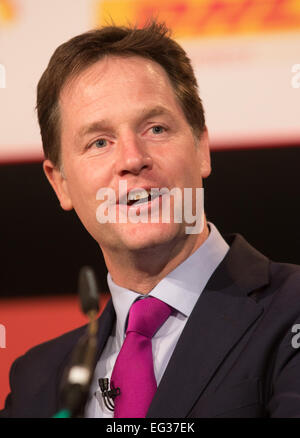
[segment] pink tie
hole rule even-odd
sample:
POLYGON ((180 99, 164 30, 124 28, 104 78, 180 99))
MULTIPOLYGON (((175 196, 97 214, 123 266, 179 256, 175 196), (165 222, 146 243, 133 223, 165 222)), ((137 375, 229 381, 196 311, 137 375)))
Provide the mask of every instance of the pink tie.
POLYGON ((148 297, 137 301, 130 307, 128 326, 126 332, 126 337, 115 364, 111 378, 111 387, 120 388, 120 394, 115 399, 114 418, 145 418, 147 412, 153 397, 157 389, 157 385, 154 373, 152 353, 152 344, 151 339, 157 331, 170 315, 172 309, 167 304, 153 297, 148 297))

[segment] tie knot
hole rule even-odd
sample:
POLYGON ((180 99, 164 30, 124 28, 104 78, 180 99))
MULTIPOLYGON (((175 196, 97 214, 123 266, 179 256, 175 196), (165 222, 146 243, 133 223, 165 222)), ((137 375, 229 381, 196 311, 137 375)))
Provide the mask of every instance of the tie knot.
POLYGON ((129 314, 128 326, 126 332, 126 334, 133 331, 138 333, 151 339, 157 331, 159 329, 169 316, 171 312, 171 307, 162 301, 154 297, 148 297, 134 302, 130 309, 129 314))

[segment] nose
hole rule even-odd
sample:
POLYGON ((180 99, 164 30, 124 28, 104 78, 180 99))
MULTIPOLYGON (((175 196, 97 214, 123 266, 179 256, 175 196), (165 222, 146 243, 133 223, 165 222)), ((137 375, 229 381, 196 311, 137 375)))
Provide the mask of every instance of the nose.
POLYGON ((119 139, 117 147, 117 154, 115 164, 115 170, 117 174, 121 177, 127 174, 131 173, 137 176, 142 170, 146 169, 150 170, 153 166, 153 162, 152 158, 147 151, 145 146, 142 140, 137 137, 134 133, 128 134, 119 139))

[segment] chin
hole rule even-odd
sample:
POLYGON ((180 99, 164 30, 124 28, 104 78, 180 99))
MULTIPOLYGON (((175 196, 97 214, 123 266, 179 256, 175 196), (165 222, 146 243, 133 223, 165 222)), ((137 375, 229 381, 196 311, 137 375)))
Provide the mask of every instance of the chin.
POLYGON ((151 248, 170 243, 181 235, 180 231, 179 224, 131 224, 133 225, 132 229, 128 230, 123 234, 122 239, 124 245, 130 250, 135 250, 151 248))

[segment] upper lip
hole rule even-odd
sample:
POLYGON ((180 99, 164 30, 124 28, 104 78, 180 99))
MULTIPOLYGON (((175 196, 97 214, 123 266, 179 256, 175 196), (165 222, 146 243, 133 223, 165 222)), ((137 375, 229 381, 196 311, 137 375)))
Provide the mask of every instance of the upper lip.
POLYGON ((149 192, 152 190, 150 189, 156 189, 161 190, 167 187, 157 187, 157 185, 149 186, 148 184, 147 186, 143 185, 136 185, 136 186, 129 188, 126 193, 123 194, 119 193, 119 196, 117 200, 117 204, 123 204, 127 205, 129 192, 143 189, 149 192))

